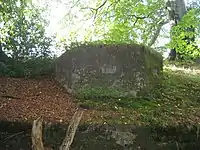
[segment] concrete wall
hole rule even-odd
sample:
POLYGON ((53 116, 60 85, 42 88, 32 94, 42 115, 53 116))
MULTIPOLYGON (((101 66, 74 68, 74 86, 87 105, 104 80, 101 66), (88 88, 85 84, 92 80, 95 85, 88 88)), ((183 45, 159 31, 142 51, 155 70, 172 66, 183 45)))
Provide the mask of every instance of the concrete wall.
POLYGON ((56 60, 56 77, 57 81, 61 83, 68 91, 76 94, 89 92, 96 91, 98 95, 105 96, 125 96, 129 95, 136 96, 140 93, 144 93, 148 91, 158 84, 158 79, 162 71, 162 56, 152 50, 150 50, 143 46, 134 44, 130 45, 82 45, 70 51, 66 52, 56 60))

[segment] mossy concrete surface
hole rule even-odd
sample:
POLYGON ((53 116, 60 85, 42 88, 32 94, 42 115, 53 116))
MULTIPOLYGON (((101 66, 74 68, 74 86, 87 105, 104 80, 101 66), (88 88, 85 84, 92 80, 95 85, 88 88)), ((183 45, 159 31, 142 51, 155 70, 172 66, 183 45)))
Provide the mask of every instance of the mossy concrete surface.
POLYGON ((137 97, 149 92, 153 88, 160 83, 160 81, 162 74, 162 69, 163 63, 162 56, 157 52, 144 46, 133 44, 129 45, 125 44, 117 45, 103 45, 100 44, 96 45, 80 45, 66 52, 56 60, 56 77, 57 81, 63 85, 68 91, 77 95, 83 95, 86 93, 91 93, 95 90, 97 95, 104 96, 113 96, 117 97, 130 96, 137 97))

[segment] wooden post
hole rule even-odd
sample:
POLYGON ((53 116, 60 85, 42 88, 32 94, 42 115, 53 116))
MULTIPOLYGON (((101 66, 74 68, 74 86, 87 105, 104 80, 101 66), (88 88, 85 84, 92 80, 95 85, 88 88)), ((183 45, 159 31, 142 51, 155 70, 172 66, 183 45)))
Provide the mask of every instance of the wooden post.
MULTIPOLYGON (((72 143, 78 126, 82 117, 83 113, 83 111, 77 111, 72 118, 72 119, 68 127, 68 129, 66 133, 66 135, 63 141, 61 146, 60 146, 59 150, 69 150, 70 147, 72 143)), ((32 128, 32 149, 35 150, 45 150, 43 145, 42 136, 42 119, 40 118, 36 119, 38 120, 34 120, 32 128)))
POLYGON ((44 148, 42 138, 42 119, 40 118, 36 119, 38 120, 34 120, 32 128, 32 149, 35 150, 44 150, 44 148))
POLYGON ((70 147, 73 141, 76 131, 82 117, 83 111, 78 111, 80 112, 75 112, 74 116, 73 116, 71 121, 68 127, 68 129, 66 133, 66 135, 61 145, 59 150, 69 150, 70 147))

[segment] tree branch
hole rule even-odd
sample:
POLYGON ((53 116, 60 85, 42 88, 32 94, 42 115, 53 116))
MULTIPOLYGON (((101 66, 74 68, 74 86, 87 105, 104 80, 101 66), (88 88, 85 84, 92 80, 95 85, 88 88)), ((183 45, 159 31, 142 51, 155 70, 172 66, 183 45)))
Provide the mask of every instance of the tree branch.
POLYGON ((114 7, 110 9, 115 10, 115 8, 118 3, 119 1, 120 3, 120 0, 116 0, 116 1, 112 3, 107 7, 105 12, 103 16, 104 18, 108 17, 109 13, 110 13, 109 10, 112 5, 114 7))
POLYGON ((133 15, 129 15, 127 16, 136 18, 135 22, 134 22, 133 26, 135 26, 135 24, 139 21, 137 20, 144 19, 145 19, 149 17, 153 12, 150 13, 146 16, 141 17, 139 16, 133 15))
MULTIPOLYGON (((129 15, 125 15, 128 17, 133 17, 137 19, 135 21, 133 25, 134 27, 135 25, 136 24, 138 20, 142 19, 146 19, 147 18, 152 14, 154 13, 153 12, 149 13, 147 16, 143 16, 129 15)), ((115 16, 116 15, 112 15, 111 17, 110 15, 110 18, 115 16)))
POLYGON ((90 10, 95 12, 94 17, 94 21, 96 19, 99 9, 101 9, 107 2, 107 0, 105 0, 100 6, 96 8, 88 7, 80 8, 83 9, 90 9, 90 10))
POLYGON ((157 29, 154 34, 153 37, 148 44, 149 47, 151 47, 156 41, 160 33, 162 26, 168 23, 168 21, 164 21, 164 20, 160 22, 157 28, 157 29))
POLYGON ((82 117, 83 111, 77 111, 79 112, 75 112, 74 116, 73 116, 67 131, 66 134, 66 135, 62 143, 62 145, 61 145, 59 150, 69 150, 69 148, 71 145, 73 141, 77 128, 82 117))

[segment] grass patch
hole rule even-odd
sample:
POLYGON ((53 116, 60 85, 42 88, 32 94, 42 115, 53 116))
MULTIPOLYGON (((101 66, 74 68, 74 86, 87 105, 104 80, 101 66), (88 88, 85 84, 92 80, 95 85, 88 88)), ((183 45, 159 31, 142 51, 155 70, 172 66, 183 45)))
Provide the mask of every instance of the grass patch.
POLYGON ((82 105, 94 110, 107 112, 108 114, 106 118, 102 114, 101 117, 96 117, 96 122, 104 121, 102 122, 117 123, 126 123, 152 125, 154 124, 163 126, 174 125, 191 125, 198 124, 200 117, 200 74, 191 74, 182 70, 178 70, 176 71, 168 68, 164 70, 164 76, 163 83, 151 92, 147 98, 131 98, 127 97, 119 98, 108 98, 110 97, 100 98, 80 99, 79 102, 82 105), (108 117, 109 116, 115 114, 115 117, 108 117))

